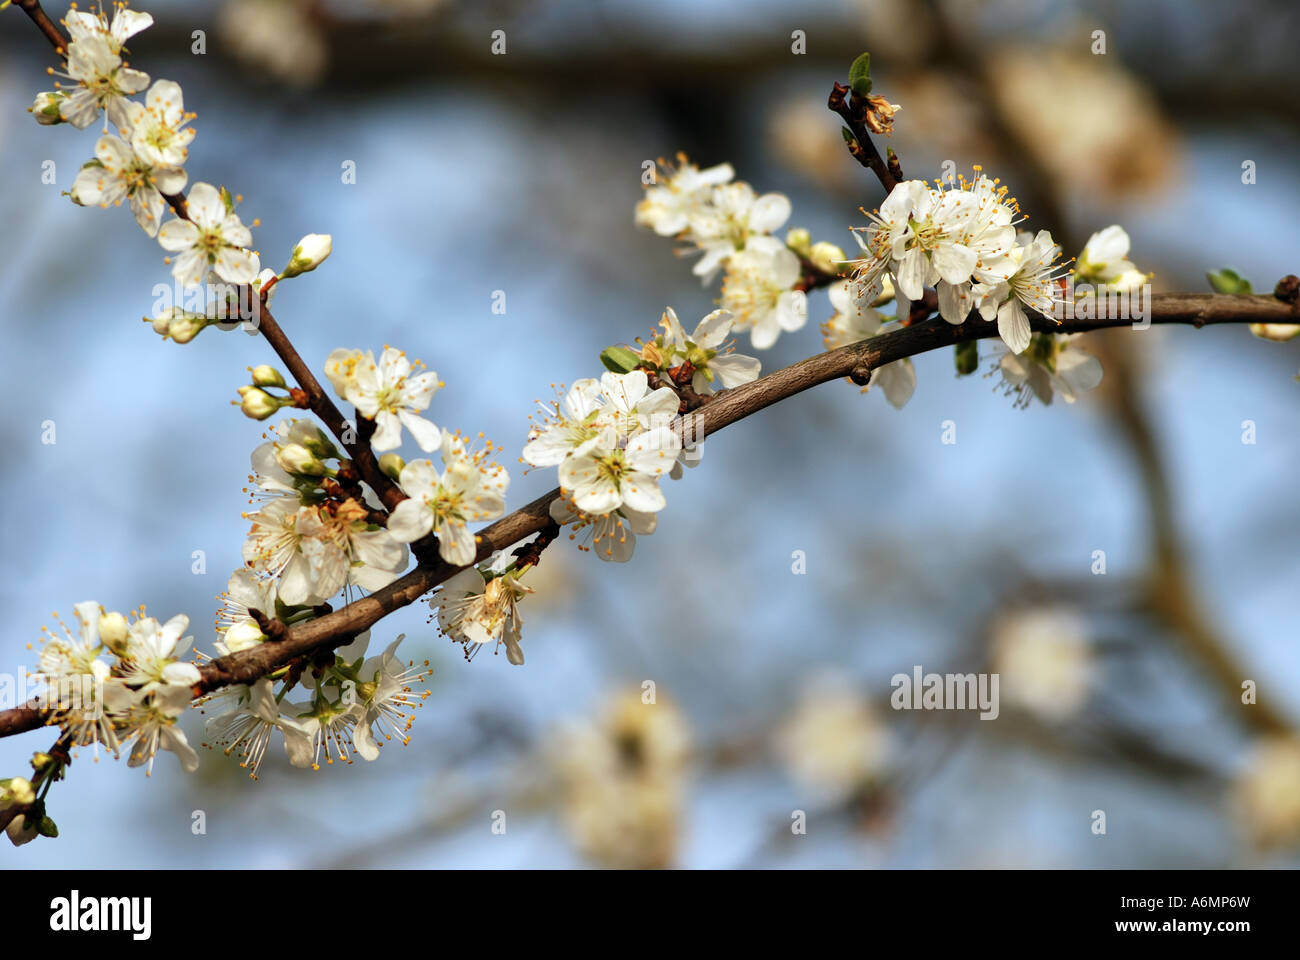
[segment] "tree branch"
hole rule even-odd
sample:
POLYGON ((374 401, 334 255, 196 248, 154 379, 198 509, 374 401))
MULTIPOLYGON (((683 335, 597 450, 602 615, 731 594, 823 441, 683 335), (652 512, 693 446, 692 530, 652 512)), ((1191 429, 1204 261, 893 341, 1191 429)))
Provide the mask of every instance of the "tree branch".
MULTIPOLYGON (((847 377, 863 383, 882 365, 961 342, 998 337, 997 326, 973 315, 964 323, 956 326, 935 318, 811 357, 738 388, 717 394, 711 402, 673 422, 676 430, 695 439, 706 437, 756 412, 817 385, 847 377)), ((462 569, 435 559, 421 564, 393 583, 334 612, 292 627, 282 641, 269 641, 251 649, 214 660, 200 667, 201 681, 193 688, 196 697, 229 684, 249 683, 309 652, 341 646, 397 609, 409 605, 462 569)), ((1150 298, 1151 324, 1186 324, 1199 327, 1211 324, 1294 323, 1291 305, 1268 295, 1161 294, 1150 298)), ((549 527, 549 505, 561 492, 557 488, 480 531, 476 563, 549 527)), ((1031 324, 1037 332, 1072 333, 1132 325, 1131 318, 1107 316, 1056 321, 1031 312, 1031 324)), ((0 736, 9 736, 44 726, 45 714, 29 705, 0 712, 0 736)))
POLYGON ((14 0, 14 5, 20 8, 27 15, 46 37, 58 53, 63 54, 67 49, 68 41, 57 24, 53 22, 43 10, 38 0, 14 0))

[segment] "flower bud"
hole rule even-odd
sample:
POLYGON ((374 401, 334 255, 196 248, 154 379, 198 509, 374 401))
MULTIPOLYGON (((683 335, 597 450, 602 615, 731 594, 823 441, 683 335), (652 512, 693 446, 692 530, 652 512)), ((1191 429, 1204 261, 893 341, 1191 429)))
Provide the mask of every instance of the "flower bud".
POLYGON ((167 307, 159 312, 157 316, 153 317, 142 317, 143 321, 151 324, 155 333, 165 338, 167 337, 173 313, 173 308, 167 307))
POLYGON ((31 783, 26 778, 16 777, 8 781, 5 793, 11 803, 24 806, 34 803, 36 799, 36 795, 31 783))
POLYGON ((381 455, 378 462, 382 472, 395 481, 399 480, 401 472, 405 465, 405 462, 401 456, 392 452, 381 455))
POLYGON ((303 237, 294 248, 288 265, 281 274, 281 278, 290 278, 313 270, 329 256, 332 250, 332 237, 327 234, 310 234, 303 237))
POLYGON ((39 834, 39 820, 33 820, 24 814, 14 817, 5 829, 6 835, 14 846, 21 846, 34 840, 39 834))
POLYGON ((1300 335, 1300 325, 1290 324, 1264 323, 1253 323, 1248 325, 1251 333, 1260 338, 1277 342, 1286 342, 1300 335))
POLYGON ((115 654, 119 655, 125 650, 129 629, 128 621, 122 613, 113 611, 101 614, 98 623, 99 637, 106 647, 115 654))
POLYGON ((252 375, 252 382, 255 387, 286 387, 286 382, 278 370, 267 364, 263 364, 249 369, 252 375))
POLYGON ((317 477, 326 475, 329 471, 325 464, 317 458, 303 445, 296 443, 291 443, 277 448, 275 455, 276 461, 287 473, 317 477))
POLYGON ((841 247, 829 242, 819 242, 811 246, 808 257, 814 266, 825 273, 838 274, 842 271, 845 265, 846 257, 841 247))
POLYGON ((812 242, 810 233, 807 229, 801 228, 793 228, 787 233, 786 240, 786 245, 794 252, 802 256, 807 256, 809 252, 812 242))
POLYGON ((255 420, 264 420, 275 414, 281 405, 279 400, 259 388, 246 385, 238 389, 242 399, 240 406, 245 416, 255 420))
POLYGON ((230 653, 235 653, 250 649, 267 640, 266 636, 254 620, 237 622, 228 628, 222 638, 223 644, 230 653))
POLYGON ((41 92, 36 97, 29 110, 41 125, 53 125, 65 122, 61 112, 61 104, 67 98, 62 92, 41 92))
POLYGON ((39 751, 33 754, 31 762, 34 771, 39 774, 53 765, 55 761, 50 754, 39 751))
POLYGON ((207 324, 206 318, 186 313, 178 313, 172 317, 168 329, 168 335, 176 343, 187 343, 196 337, 207 324))

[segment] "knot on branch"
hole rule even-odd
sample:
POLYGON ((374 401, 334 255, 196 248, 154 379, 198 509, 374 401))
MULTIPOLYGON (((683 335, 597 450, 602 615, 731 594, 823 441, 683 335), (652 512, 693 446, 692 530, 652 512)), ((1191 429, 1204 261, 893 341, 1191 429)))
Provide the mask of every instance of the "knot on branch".
POLYGON ((872 367, 866 364, 862 364, 853 368, 849 376, 852 382, 857 385, 865 387, 869 384, 873 371, 872 367))

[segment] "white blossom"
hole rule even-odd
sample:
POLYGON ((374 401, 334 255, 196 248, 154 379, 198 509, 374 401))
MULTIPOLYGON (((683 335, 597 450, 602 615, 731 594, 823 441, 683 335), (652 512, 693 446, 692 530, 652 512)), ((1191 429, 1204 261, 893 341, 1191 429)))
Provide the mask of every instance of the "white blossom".
POLYGON ((360 667, 357 691, 359 698, 356 705, 358 720, 352 735, 358 755, 371 762, 378 757, 380 745, 375 733, 386 742, 396 737, 404 744, 409 743, 408 733, 413 723, 413 713, 429 695, 429 690, 417 695, 413 690, 413 684, 424 682, 431 672, 426 661, 423 667, 418 667, 412 662, 404 665, 395 651, 405 637, 400 635, 379 656, 368 660, 360 667))
MULTIPOLYGON (((183 95, 181 87, 173 81, 157 80, 150 88, 143 104, 132 101, 127 106, 132 149, 143 161, 157 168, 181 168, 188 157, 188 146, 195 136, 195 130, 186 126, 189 119, 183 108, 183 95)), ((165 194, 179 192, 175 190, 164 189, 165 194)))
POLYGON ((702 170, 686 161, 685 156, 679 156, 679 165, 675 170, 663 164, 659 166, 658 182, 648 187, 636 210, 636 223, 651 229, 660 236, 675 236, 687 229, 691 215, 699 205, 705 201, 714 186, 729 182, 735 174, 730 164, 722 164, 702 170))
POLYGON ((691 381, 692 389, 702 395, 712 394, 717 388, 715 380, 727 389, 743 385, 757 379, 762 368, 758 359, 736 353, 726 341, 736 319, 727 310, 715 310, 704 317, 689 336, 684 330, 673 308, 665 308, 661 323, 665 332, 659 340, 659 345, 667 355, 661 361, 662 367, 673 367, 681 363, 689 363, 693 371, 691 381))
POLYGON ((520 646, 522 622, 518 609, 519 600, 533 591, 510 573, 504 572, 503 558, 498 558, 496 571, 489 569, 490 579, 477 567, 469 567, 448 580, 430 600, 431 607, 437 607, 440 630, 453 640, 465 644, 467 657, 472 657, 479 647, 488 644, 505 646, 508 663, 522 666, 525 657, 520 646))
POLYGON ((120 44, 116 50, 112 41, 99 33, 86 33, 70 42, 67 53, 65 76, 76 84, 60 103, 61 115, 65 121, 80 129, 88 128, 98 117, 101 109, 105 110, 109 121, 121 130, 129 129, 128 97, 147 88, 150 78, 146 73, 124 66, 120 54, 120 44))
POLYGON ((1101 382, 1103 371, 1098 359, 1075 345, 1080 334, 1034 334, 1029 348, 1021 354, 1004 352, 997 363, 1007 393, 1016 397, 1018 406, 1026 406, 1032 394, 1044 404, 1050 404, 1054 394, 1058 394, 1068 403, 1074 403, 1080 393, 1093 389, 1101 382))
POLYGON ((272 680, 263 677, 250 686, 238 687, 231 696, 236 702, 229 711, 208 718, 206 729, 214 744, 228 756, 233 753, 239 757, 240 766, 250 770, 249 777, 256 780, 274 732, 279 732, 283 738, 287 756, 296 767, 311 764, 313 746, 312 735, 305 723, 282 713, 274 694, 272 680))
POLYGON ((660 427, 634 436, 624 448, 598 444, 581 454, 568 457, 559 467, 560 487, 571 497, 577 509, 589 514, 607 514, 625 505, 640 512, 652 513, 663 509, 666 503, 658 480, 671 469, 681 449, 680 438, 668 427, 660 427))
POLYGON ((186 175, 183 170, 158 165, 136 152, 130 144, 113 134, 105 134, 96 143, 96 159, 83 166, 70 190, 70 198, 79 205, 119 205, 126 199, 138 223, 151 237, 158 234, 165 206, 164 195, 178 194, 185 187, 186 175))
POLYGON ((445 469, 440 473, 429 459, 408 462, 400 473, 399 484, 408 497, 392 511, 387 524, 388 533, 401 542, 411 543, 433 532, 438 537, 440 557, 449 563, 461 566, 473 563, 477 552, 476 539, 467 524, 495 519, 505 513, 504 495, 509 483, 509 475, 499 464, 485 462, 491 448, 472 453, 466 450, 460 438, 444 429, 442 446, 445 469))
POLYGON ((802 274, 797 255, 785 248, 772 249, 761 247, 748 249, 729 258, 723 283, 721 307, 733 315, 733 328, 750 331, 752 345, 757 349, 767 349, 775 343, 782 331, 791 332, 803 327, 807 319, 806 296, 803 291, 794 289, 802 274))
POLYGON ((409 430, 422 450, 428 452, 437 448, 441 441, 440 430, 430 421, 418 415, 428 407, 433 394, 443 385, 433 371, 412 374, 423 365, 418 361, 413 365, 402 351, 386 346, 377 364, 371 351, 337 349, 327 358, 325 372, 338 395, 355 406, 362 416, 375 421, 377 427, 370 443, 380 452, 400 447, 402 426, 409 430))
POLYGON ((235 284, 252 283, 261 269, 258 255, 246 249, 252 242, 251 232, 228 206, 223 194, 210 184, 199 182, 193 185, 188 196, 189 220, 173 219, 164 224, 158 234, 159 244, 173 255, 172 275, 187 288, 199 286, 212 269, 223 280, 235 284))

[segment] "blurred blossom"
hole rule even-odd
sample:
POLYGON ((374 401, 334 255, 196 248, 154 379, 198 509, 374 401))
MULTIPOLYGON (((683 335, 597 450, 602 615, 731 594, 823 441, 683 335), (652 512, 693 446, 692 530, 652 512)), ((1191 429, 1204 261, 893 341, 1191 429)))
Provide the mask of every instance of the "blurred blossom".
POLYGON ((1062 720, 1074 714, 1087 700, 1093 672, 1092 653, 1084 619, 1072 608, 1061 606, 1045 606, 1006 612, 995 622, 992 633, 993 670, 1000 675, 1000 695, 1006 703, 1017 705, 1048 720, 1062 720))
POLYGON ((775 746, 788 772, 797 782, 841 802, 877 778, 883 769, 889 752, 889 736, 868 703, 845 677, 829 675, 816 677, 805 684, 795 708, 778 731, 775 746))
POLYGON ((689 730, 684 716, 669 702, 644 703, 640 691, 629 691, 612 698, 596 721, 577 723, 562 731, 554 757, 563 788, 563 814, 572 838, 584 855, 603 866, 623 868, 663 868, 674 863, 679 838, 685 765, 689 748, 689 730))
POLYGON ((1300 738, 1292 734, 1267 738, 1256 748, 1236 786, 1236 813, 1257 846, 1277 846, 1300 842, 1300 738))
POLYGON ((829 115, 824 103, 801 94, 776 104, 770 115, 767 127, 768 142, 776 158, 789 169, 825 187, 838 190, 860 183, 862 171, 854 164, 846 161, 847 154, 840 129, 829 115))
POLYGON ((321 78, 328 64, 328 48, 320 27, 305 4, 296 0, 226 0, 217 17, 218 36, 237 58, 268 73, 276 79, 300 87, 311 86, 321 78))
POLYGON ((913 0, 854 0, 853 6, 857 9, 863 26, 863 34, 867 37, 887 38, 889 60, 899 63, 916 60, 927 52, 933 30, 933 26, 924 5, 913 0))
POLYGON ((1007 47, 992 52, 984 60, 988 80, 1003 117, 1063 192, 1085 195, 1093 191, 1111 199, 1153 192, 1166 186, 1175 174, 1180 158, 1180 143, 1172 125, 1164 117, 1153 94, 1111 56, 1082 55, 1033 47, 1007 47))

